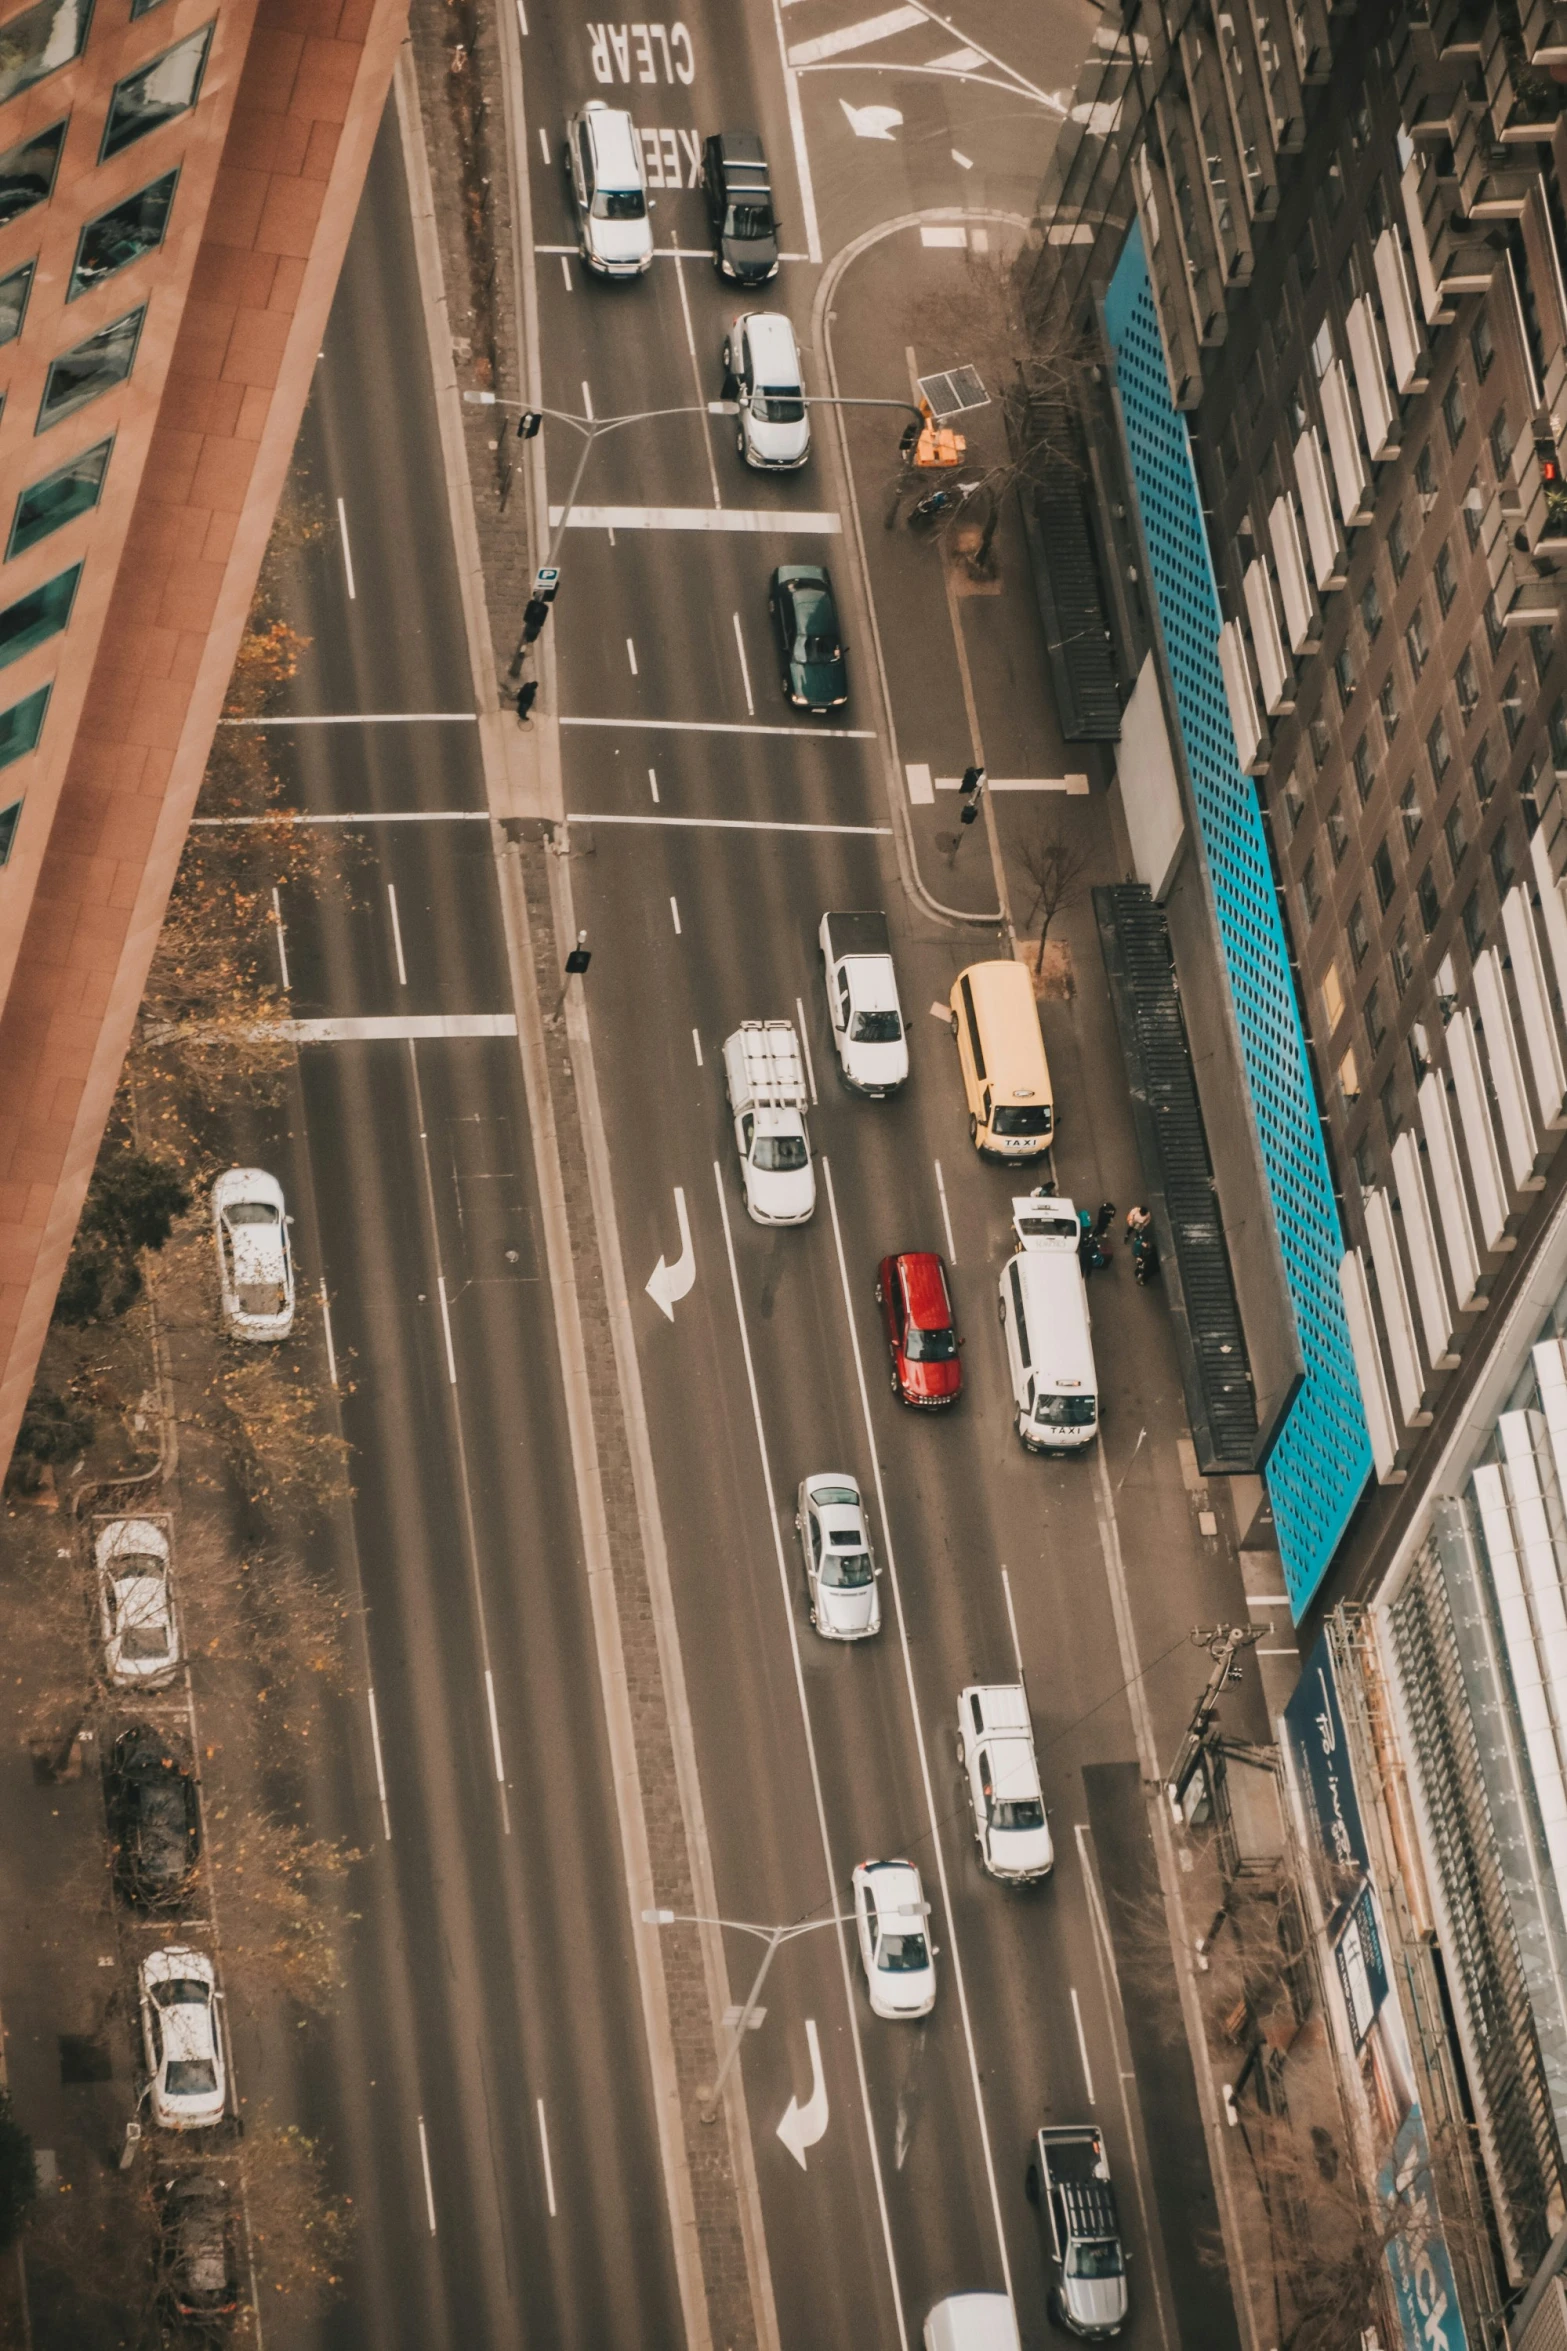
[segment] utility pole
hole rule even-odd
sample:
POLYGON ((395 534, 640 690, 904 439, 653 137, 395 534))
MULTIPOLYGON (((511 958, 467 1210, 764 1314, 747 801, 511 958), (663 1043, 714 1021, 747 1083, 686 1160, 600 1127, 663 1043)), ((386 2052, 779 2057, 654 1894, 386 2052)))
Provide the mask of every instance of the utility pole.
POLYGON ((1199 1770, 1217 1712, 1218 1702, 1225 1688, 1241 1682, 1241 1667, 1236 1661, 1239 1653, 1255 1645, 1260 1634, 1253 1626, 1220 1625, 1213 1628, 1194 1628, 1190 1637, 1194 1645, 1206 1648, 1214 1663, 1206 1686, 1196 1705, 1165 1783, 1165 1792, 1176 1818, 1181 1820, 1184 1794, 1199 1770))

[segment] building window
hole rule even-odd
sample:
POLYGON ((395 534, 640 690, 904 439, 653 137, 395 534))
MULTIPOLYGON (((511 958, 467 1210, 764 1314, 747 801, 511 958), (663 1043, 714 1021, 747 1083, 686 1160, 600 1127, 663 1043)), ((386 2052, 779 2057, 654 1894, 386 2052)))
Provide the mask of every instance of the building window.
POLYGON ((1346 645, 1338 652, 1333 664, 1336 687, 1341 708, 1347 709, 1354 693, 1357 681, 1353 660, 1349 649, 1346 645))
POLYGON ((1499 897, 1505 897, 1515 878, 1515 867, 1509 833, 1505 825, 1497 832, 1491 848, 1490 859, 1499 897))
POLYGON ((42 432, 125 379, 131 372, 146 311, 145 304, 101 329, 54 360, 49 368, 35 432, 42 432))
POLYGON ((1363 153, 1369 145, 1372 137, 1372 120, 1369 107, 1363 96, 1350 112, 1349 123, 1352 145, 1356 153, 1363 153))
POLYGON ((99 160, 107 160, 138 139, 192 108, 199 94, 213 29, 211 25, 194 33, 117 84, 111 98, 99 160))
POLYGON ((1451 762, 1452 753, 1444 718, 1439 713, 1427 734, 1427 750, 1434 779, 1439 788, 1451 762))
POLYGON ((1327 761, 1331 750, 1331 735, 1325 722, 1318 716, 1309 721, 1308 734, 1316 770, 1320 773, 1327 761))
POLYGON ((1560 773, 1567 773, 1567 698, 1559 697, 1550 716, 1549 727, 1551 737, 1553 766, 1560 773))
POLYGON ((1402 999, 1413 975, 1413 957, 1408 943, 1407 924, 1401 922, 1392 946, 1392 968, 1397 994, 1402 999))
POLYGON ((1390 670, 1379 691, 1378 702, 1387 743, 1391 745, 1400 720, 1395 675, 1390 670))
POLYGON ((1377 1167, 1368 1132, 1353 1148, 1353 1158, 1357 1177, 1364 1192, 1375 1188, 1377 1178, 1377 1167))
POLYGON ((23 553, 57 529, 97 506, 114 442, 108 438, 79 457, 27 487, 19 496, 6 552, 6 560, 23 553))
POLYGON ((1435 882, 1432 865, 1428 862, 1422 872, 1417 885, 1417 898, 1423 929, 1428 937, 1434 932, 1440 919, 1441 911, 1440 901, 1435 882))
POLYGON ((1528 632, 1537 681, 1543 683, 1551 662, 1554 649, 1554 636, 1551 625, 1533 625, 1528 632))
POLYGON ((1455 881, 1467 850, 1468 844, 1462 804, 1460 800, 1454 804, 1445 821, 1443 828, 1455 881))
POLYGON ((179 174, 177 168, 84 225, 65 299, 70 302, 99 283, 158 248, 164 240, 179 174))
POLYGON ((1505 640, 1506 626, 1493 588, 1486 598, 1484 613, 1489 649, 1493 659, 1498 655, 1505 640))
POLYGON ((1305 813, 1305 801, 1299 787, 1297 775, 1293 770, 1284 783, 1282 796, 1289 827, 1290 838, 1294 838, 1305 813))
POLYGON ((1309 926, 1316 921, 1321 909, 1322 899, 1315 852, 1307 857, 1301 879, 1301 889, 1309 926))
POLYGON ((1442 399, 1442 414, 1450 449, 1456 450, 1466 428, 1467 419, 1460 380, 1455 372, 1442 399))
POLYGON ((1355 1052, 1351 1047, 1342 1057, 1338 1066, 1339 1083, 1346 1109, 1353 1109, 1360 1096, 1360 1080, 1355 1052))
POLYGON ((1396 582, 1401 582, 1408 568, 1410 555, 1405 536, 1401 509, 1395 512, 1390 522, 1387 537, 1388 553, 1396 582))
POLYGON ((1400 807, 1407 849, 1412 851, 1422 829, 1423 815, 1419 802, 1417 785, 1412 777, 1407 784, 1400 798, 1400 807))
POLYGON ((1323 975, 1322 984, 1322 995, 1329 1034, 1336 1027, 1344 1012, 1344 996, 1336 962, 1330 960, 1323 975))
POLYGON ((1463 908, 1462 921, 1467 948, 1472 962, 1477 960, 1483 951, 1485 942, 1484 924, 1480 904, 1480 894, 1478 888, 1472 891, 1463 908))
POLYGON ((1429 441, 1421 450, 1416 461, 1415 474, 1417 492, 1424 499, 1433 499, 1436 494, 1436 485, 1429 441))
POLYGON ((1498 408, 1492 422, 1489 438, 1493 462, 1499 482, 1506 477, 1514 447, 1514 443, 1505 409, 1498 408))
POLYGON ((0 868, 8 863, 19 823, 23 804, 19 799, 0 809, 0 868))
POLYGON ((1370 990, 1365 1000, 1364 1016, 1367 1033, 1373 1058, 1379 1053, 1386 1036, 1386 1025, 1380 1006, 1379 988, 1375 984, 1370 990))
POLYGON ((1363 806, 1369 797, 1375 782, 1375 775, 1367 739, 1363 736, 1355 747, 1352 757, 1352 765, 1358 799, 1363 806))
POLYGON ((1345 179, 1341 159, 1334 153, 1326 170, 1324 183, 1330 217, 1337 221, 1345 202, 1345 179))
POLYGON ((1396 1074, 1390 1076, 1382 1087, 1379 1098, 1385 1124, 1390 1142, 1397 1142, 1400 1123, 1396 1074))
POLYGON ((23 698, 20 702, 0 712, 0 768, 9 765, 34 750, 40 738, 52 686, 45 684, 23 698))
POLYGON ((1478 676, 1472 652, 1467 648, 1456 667, 1454 679, 1458 702, 1466 724, 1477 706, 1479 698, 1478 676))
POLYGON ((1479 802, 1483 807, 1489 800, 1494 790, 1496 781, 1488 736, 1482 735, 1472 762, 1472 772, 1479 802))
POLYGON ((1429 657, 1429 646, 1424 626, 1422 607, 1417 604, 1405 629, 1405 641, 1412 671, 1417 684, 1429 657))
POLYGON ((83 566, 80 561, 51 580, 43 583, 0 611, 0 667, 8 665, 66 628, 83 566))
POLYGON ((0 154, 0 228, 51 197, 67 124, 63 120, 0 154))
POLYGON ((1369 950, 1370 943, 1361 900, 1357 898, 1351 910, 1346 926, 1346 934, 1355 968, 1360 969, 1369 950))
POLYGON ((1485 381, 1495 357, 1495 348, 1487 313, 1482 311, 1470 333, 1470 345, 1479 383, 1485 381))
POLYGON ((4 25, 0 51, 0 105, 9 100, 58 69, 74 61, 83 51, 92 12, 92 0, 38 0, 38 4, 10 18, 4 25))
POLYGON ((36 263, 30 261, 0 280, 0 346, 16 339, 21 330, 36 263))
POLYGON ((1446 617, 1456 597, 1457 590, 1448 543, 1444 540, 1438 551, 1433 568, 1433 575, 1442 616, 1446 617))
POLYGON ((1371 871, 1380 907, 1385 913, 1393 896, 1395 885, 1394 867, 1388 843, 1385 837, 1371 860, 1371 871))
POLYGON ((1484 511, 1484 499, 1479 484, 1478 469, 1475 470, 1467 487, 1462 508, 1465 530, 1471 552, 1477 550, 1481 541, 1484 511))
POLYGON ((164 0, 131 0, 130 17, 134 21, 150 13, 156 8, 164 4, 164 0))
POLYGON ((1335 867, 1340 865, 1350 845, 1351 835, 1344 816, 1341 798, 1336 798, 1327 814, 1326 825, 1335 867))
POLYGON ((1382 625, 1383 615, 1378 592, 1374 577, 1368 577, 1359 598, 1361 615, 1369 643, 1374 640, 1382 625))
POLYGON ((1524 725, 1526 713, 1521 693, 1518 672, 1514 668, 1504 685, 1502 697, 1502 711, 1510 748, 1515 745, 1524 725))

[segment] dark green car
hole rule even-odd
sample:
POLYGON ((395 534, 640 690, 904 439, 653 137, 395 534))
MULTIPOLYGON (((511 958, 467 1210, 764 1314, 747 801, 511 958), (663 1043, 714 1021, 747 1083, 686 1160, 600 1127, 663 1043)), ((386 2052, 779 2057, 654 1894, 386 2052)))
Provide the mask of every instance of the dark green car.
POLYGON ((829 575, 824 568, 812 564, 779 567, 772 575, 769 600, 780 656, 784 665, 782 680, 784 694, 793 707, 821 716, 843 708, 848 702, 848 679, 835 600, 829 575))

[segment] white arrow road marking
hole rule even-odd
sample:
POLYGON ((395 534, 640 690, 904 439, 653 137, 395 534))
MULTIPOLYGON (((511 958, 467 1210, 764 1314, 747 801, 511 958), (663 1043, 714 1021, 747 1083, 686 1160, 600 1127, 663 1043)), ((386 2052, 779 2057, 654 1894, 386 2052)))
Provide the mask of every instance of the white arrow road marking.
POLYGON ((860 138, 891 141, 896 128, 901 127, 904 118, 898 110, 884 105, 872 105, 855 109, 845 100, 839 101, 853 133, 860 138))
POLYGON ((794 2097, 777 2127, 777 2134, 803 2170, 807 2168, 805 2150, 819 2142, 825 2134, 829 2118, 828 2098, 821 2062, 817 2029, 814 2019, 805 2019, 805 2029, 812 2063, 813 2081, 811 2096, 802 2108, 794 2097))
POLYGON ((668 1265, 662 1255, 646 1285, 646 1291, 672 1323, 674 1303, 688 1295, 695 1282, 695 1264, 690 1228, 683 1189, 674 1187, 674 1198, 681 1239, 681 1254, 673 1266, 668 1265))

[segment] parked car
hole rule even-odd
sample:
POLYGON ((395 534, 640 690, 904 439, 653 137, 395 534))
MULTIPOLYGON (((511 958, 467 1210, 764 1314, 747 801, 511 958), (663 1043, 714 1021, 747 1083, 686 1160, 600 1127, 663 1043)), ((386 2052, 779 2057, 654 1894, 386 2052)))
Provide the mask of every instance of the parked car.
POLYGON ((159 2189, 160 2265, 164 2306, 172 2316, 211 2322, 237 2309, 240 2297, 235 2197, 230 2181, 207 2168, 175 2173, 159 2189))
POLYGON ((138 1725, 119 1734, 105 1766, 106 1805, 114 1853, 115 1883, 129 1899, 157 1908, 177 1902, 189 1886, 199 1860, 201 1832, 196 1780, 190 1761, 154 1726, 138 1725))
POLYGON ((171 1681, 180 1662, 180 1641, 171 1583, 170 1547, 166 1527, 148 1518, 110 1521, 97 1536, 95 1546, 101 1628, 107 1677, 119 1687, 152 1689, 171 1681))
POLYGON ((232 1335, 248 1341, 277 1341, 288 1337, 295 1313, 295 1279, 284 1194, 276 1179, 264 1170, 234 1168, 223 1173, 214 1184, 212 1200, 223 1315, 232 1335))
POLYGON ((776 276, 779 265, 778 226, 774 212, 769 169, 761 141, 756 132, 745 130, 711 135, 704 143, 703 183, 715 264, 721 275, 745 285, 761 285, 776 276))
POLYGON ((593 98, 568 119, 563 159, 566 181, 576 217, 578 245, 586 268, 607 280, 641 276, 651 265, 654 251, 641 140, 629 114, 593 98))
POLYGON ((835 600, 829 574, 821 565, 790 565, 777 568, 770 580, 769 603, 782 670, 782 691, 791 706, 823 717, 848 703, 848 679, 835 600))
POLYGON ((811 432, 798 349, 791 321, 781 313, 757 312, 735 318, 721 351, 725 396, 738 400, 737 450, 749 467, 769 471, 799 470, 810 455, 811 432))
POLYGON ((919 1871, 906 1860, 872 1860, 857 1866, 853 1873, 854 1905, 859 1944, 871 2008, 878 2017, 895 2020, 912 2019, 927 2015, 934 2006, 936 1987, 934 1956, 926 1929, 931 1906, 924 1900, 919 1871))
POLYGON ((875 1293, 882 1310, 891 1355, 893 1392, 909 1405, 938 1409, 956 1402, 963 1386, 960 1347, 943 1261, 934 1252, 906 1252, 881 1260, 875 1293))
POLYGON ((226 2076, 217 2006, 219 1996, 213 1964, 206 1955, 192 1948, 170 1945, 149 1954, 140 1965, 138 1986, 143 2046, 149 2078, 149 2101, 154 2122, 167 2129, 188 2130, 210 2127, 222 2119, 226 2102, 226 2076))
POLYGON ((828 1639, 847 1640, 870 1638, 881 1629, 877 1575, 857 1481, 846 1473, 833 1472, 806 1477, 798 1489, 796 1523, 800 1536, 812 1625, 828 1639))

